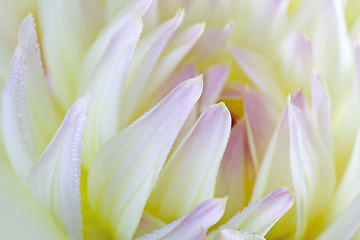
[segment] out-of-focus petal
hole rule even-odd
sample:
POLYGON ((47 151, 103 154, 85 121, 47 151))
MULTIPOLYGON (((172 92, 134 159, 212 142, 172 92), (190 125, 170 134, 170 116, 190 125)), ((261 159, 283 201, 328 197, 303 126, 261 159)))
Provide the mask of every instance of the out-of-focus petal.
POLYGON ((328 86, 333 106, 337 108, 337 104, 342 100, 344 94, 350 87, 353 68, 353 58, 352 54, 351 43, 347 29, 342 7, 340 1, 334 0, 305 0, 300 9, 294 18, 293 25, 293 31, 301 31, 305 30, 314 44, 314 48, 318 61, 319 72, 328 86), (337 59, 337 61, 329 61, 329 59, 337 59))
POLYGON ((144 212, 138 225, 135 233, 134 236, 136 238, 140 237, 153 232, 166 226, 166 223, 164 222, 160 219, 152 215, 147 212, 144 212))
POLYGON ((161 58, 155 67, 147 84, 145 88, 144 94, 141 99, 140 105, 140 113, 144 112, 147 108, 147 102, 155 91, 163 86, 168 78, 178 65, 184 58, 192 48, 197 41, 203 33, 205 27, 205 23, 199 23, 191 26, 177 36, 172 40, 161 58))
POLYGON ((121 106, 121 127, 127 126, 134 116, 133 116, 138 107, 139 103, 144 96, 145 88, 156 63, 170 39, 179 28, 184 16, 184 11, 179 11, 174 17, 159 26, 142 38, 134 54, 134 58, 130 66, 129 72, 124 83, 124 94, 121 106))
POLYGON ((219 103, 208 108, 201 116, 197 122, 184 139, 177 147, 168 160, 150 197, 147 209, 151 212, 155 212, 163 219, 167 221, 171 221, 184 215, 200 203, 214 197, 215 187, 218 170, 230 133, 231 123, 231 117, 229 112, 223 103, 219 103))
POLYGON ((290 156, 289 149, 289 137, 288 116, 288 112, 289 111, 285 110, 272 136, 269 144, 267 148, 254 185, 252 194, 251 201, 254 201, 268 192, 281 186, 292 187, 291 171, 289 157, 290 156), (271 174, 275 172, 278 174, 271 174))
POLYGON ((217 102, 219 98, 223 88, 228 78, 230 70, 229 65, 225 64, 220 64, 211 67, 204 72, 204 88, 203 93, 199 101, 199 107, 200 112, 202 112, 208 107, 213 104, 217 102))
POLYGON ((88 49, 94 40, 96 35, 102 24, 102 14, 101 7, 98 1, 94 0, 81 1, 63 0, 43 0, 39 2, 39 10, 42 34, 42 43, 44 48, 45 60, 48 72, 54 85, 54 93, 63 109, 67 109, 75 100, 77 95, 76 90, 76 84, 79 70, 83 59, 88 49))
POLYGON ((73 104, 67 113, 62 124, 53 138, 41 156, 39 160, 31 170, 29 177, 29 185, 31 190, 34 195, 42 204, 46 209, 52 212, 58 221, 65 229, 70 239, 82 239, 82 219, 80 199, 80 156, 82 136, 85 124, 86 116, 86 111, 88 99, 84 97, 73 104))
POLYGON ((249 141, 249 145, 255 169, 258 170, 264 155, 272 134, 275 128, 276 122, 281 114, 277 110, 277 106, 269 99, 263 96, 251 88, 246 88, 243 99, 244 109, 244 113, 246 121, 247 136, 249 141))
POLYGON ((225 224, 221 226, 216 230, 209 235, 209 239, 217 239, 223 229, 240 230, 253 233, 263 237, 271 228, 292 206, 294 202, 294 195, 292 190, 287 188, 280 188, 257 201, 251 204, 241 212, 236 215, 232 218, 225 224))
POLYGON ((245 86, 237 82, 230 82, 232 83, 227 82, 224 87, 222 92, 220 96, 220 99, 225 100, 237 100, 242 98, 244 94, 245 90, 245 86))
POLYGON ((289 95, 287 106, 289 126, 290 150, 291 169, 294 189, 295 189, 297 213, 297 228, 296 237, 301 237, 306 229, 309 221, 326 207, 324 203, 330 198, 335 186, 335 175, 334 160, 332 155, 326 147, 321 138, 319 133, 313 124, 308 113, 298 106, 293 99, 293 95, 289 95))
POLYGON ((313 44, 302 34, 292 34, 283 41, 280 46, 277 52, 276 58, 278 62, 280 71, 279 77, 282 88, 285 92, 292 92, 297 89, 303 88, 306 96, 310 96, 310 77, 309 73, 310 69, 314 66, 315 62, 314 49, 313 44))
POLYGON ((78 95, 82 95, 87 94, 86 90, 88 89, 89 79, 91 79, 92 72, 91 70, 95 69, 101 60, 113 37, 123 26, 127 24, 138 15, 142 12, 147 10, 151 2, 150 0, 136 0, 131 3, 124 8, 123 11, 119 12, 118 15, 103 28, 96 40, 91 46, 87 53, 81 66, 78 79, 77 84, 78 95))
POLYGON ((175 139, 187 117, 202 92, 202 76, 189 80, 181 84, 177 87, 155 107, 133 123, 108 142, 96 156, 91 167, 88 179, 88 197, 91 207, 99 214, 101 218, 113 228, 115 236, 120 239, 131 239, 141 218, 146 202, 175 139))
POLYGON ((250 198, 249 193, 252 187, 253 181, 255 177, 255 170, 252 162, 249 158, 250 153, 248 147, 245 122, 242 120, 232 127, 229 141, 220 166, 217 180, 215 196, 218 197, 223 197, 228 196, 228 200, 226 209, 222 222, 225 222, 233 216, 243 208, 250 198))
POLYGON ((329 220, 333 220, 341 214, 350 204, 360 192, 360 187, 358 184, 360 173, 360 130, 359 128, 353 150, 352 155, 340 183, 335 195, 332 201, 332 210, 328 215, 329 220))
POLYGON ((254 235, 250 233, 241 231, 237 231, 226 229, 225 229, 221 231, 221 240, 264 240, 266 239, 260 236, 254 235))
POLYGON ((353 148, 356 136, 356 131, 353 129, 357 129, 360 123, 360 111, 354 111, 354 103, 360 102, 360 39, 356 39, 354 44, 355 70, 351 89, 344 94, 343 98, 339 107, 334 114, 333 128, 334 138, 334 142, 336 157, 340 161, 336 161, 336 169, 339 176, 341 176, 345 170, 353 148))
POLYGON ((219 62, 219 58, 223 57, 224 53, 228 52, 226 44, 230 38, 235 28, 236 24, 234 21, 231 21, 223 27, 219 29, 205 29, 203 34, 195 45, 191 52, 192 54, 192 58, 196 57, 197 63, 201 65, 201 68, 205 66, 216 59, 217 62, 219 62))
POLYGON ((325 145, 326 149, 331 153, 333 152, 332 132, 331 111, 330 99, 328 94, 326 85, 316 71, 314 68, 311 72, 311 110, 313 115, 314 121, 315 126, 319 131, 320 136, 325 145))
POLYGON ((122 11, 127 11, 130 9, 134 9, 134 10, 138 9, 140 14, 143 15, 146 13, 151 4, 152 4, 153 0, 135 0, 137 1, 125 0, 120 1, 114 0, 107 0, 105 6, 105 16, 107 20, 111 20, 116 14, 122 11))
POLYGON ((137 240, 156 240, 158 239, 167 240, 198 239, 203 236, 204 231, 206 233, 207 229, 216 223, 222 216, 225 210, 226 199, 213 199, 204 202, 200 204, 193 210, 190 213, 174 222, 173 222, 161 229, 156 231, 149 235, 140 238, 137 240))
POLYGON ((30 236, 35 239, 45 239, 64 240, 68 239, 65 233, 53 219, 51 215, 43 209, 33 196, 29 190, 15 173, 7 159, 5 151, 0 147, 0 224, 1 228, 0 235, 0 239, 29 239, 30 236))
POLYGON ((248 49, 232 46, 230 50, 237 63, 246 74, 248 77, 258 88, 261 91, 271 98, 280 106, 285 98, 283 95, 283 93, 277 84, 276 79, 276 75, 270 63, 264 58, 258 54, 248 49))
POLYGON ((316 238, 318 240, 333 240, 340 239, 345 240, 352 239, 353 236, 360 227, 360 220, 359 222, 360 214, 360 195, 357 195, 356 197, 342 215, 335 220, 332 225, 325 230, 321 235, 316 238))
POLYGON ((91 85, 89 86, 90 98, 88 116, 84 137, 83 160, 83 166, 89 169, 93 158, 98 151, 108 140, 119 132, 121 98, 123 91, 123 85, 131 58, 142 29, 142 25, 141 20, 137 15, 115 33, 103 55, 102 59, 94 70, 91 79, 91 85))
POLYGON ((24 19, 20 28, 18 37, 19 45, 16 49, 11 61, 9 69, 8 78, 3 94, 3 126, 6 148, 11 162, 16 172, 23 180, 27 179, 28 173, 30 169, 51 138, 60 123, 60 115, 56 108, 54 101, 47 88, 41 62, 39 46, 37 39, 34 20, 31 14, 24 19))

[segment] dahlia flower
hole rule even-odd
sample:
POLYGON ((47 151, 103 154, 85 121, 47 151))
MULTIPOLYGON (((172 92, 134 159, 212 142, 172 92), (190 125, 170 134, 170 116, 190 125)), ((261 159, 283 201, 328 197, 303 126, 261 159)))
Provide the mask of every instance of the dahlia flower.
POLYGON ((318 0, 291 1, 287 0, 230 0, 220 1, 188 0, 80 1, 41 0, 23 3, 3 2, 0 42, 1 142, 1 237, 15 239, 29 238, 40 239, 262 239, 329 239, 348 239, 358 237, 360 189, 355 186, 359 175, 360 133, 356 134, 360 121, 360 114, 351 107, 360 101, 360 41, 351 39, 360 32, 360 5, 356 1, 318 0), (16 39, 14 24, 21 22, 16 39), (10 61, 11 52, 17 41, 17 46, 10 61), (24 15, 30 9, 35 15, 24 15))

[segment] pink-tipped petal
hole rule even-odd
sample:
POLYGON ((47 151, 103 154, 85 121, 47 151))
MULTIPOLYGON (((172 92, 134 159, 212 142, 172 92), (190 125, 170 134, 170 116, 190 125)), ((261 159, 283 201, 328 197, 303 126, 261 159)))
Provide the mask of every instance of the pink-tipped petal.
POLYGON ((129 126, 108 142, 96 156, 90 169, 87 188, 88 192, 88 198, 91 206, 99 215, 104 221, 112 227, 116 238, 123 239, 131 239, 141 218, 146 202, 175 139, 187 117, 202 92, 202 76, 189 80, 181 84, 177 87, 157 105, 144 115, 135 121, 129 126))
POLYGON ((326 147, 308 114, 293 103, 293 99, 291 95, 288 99, 287 108, 289 125, 290 153, 291 169, 294 189, 295 189, 297 213, 297 229, 296 236, 301 237, 306 229, 308 223, 318 212, 323 210, 325 206, 322 202, 326 202, 330 198, 335 186, 335 175, 334 160, 332 154, 326 147))
POLYGON ((141 98, 146 102, 142 102, 141 106, 146 105, 147 100, 155 90, 162 87, 162 86, 179 64, 186 56, 203 33, 206 24, 200 23, 192 25, 172 39, 167 48, 160 61, 156 65, 146 86, 146 90, 145 95, 141 98))
POLYGON ((199 101, 199 104, 200 112, 202 112, 208 107, 213 104, 217 102, 219 98, 223 88, 228 78, 230 69, 229 70, 229 65, 224 64, 220 64, 212 67, 208 69, 204 72, 204 88, 203 93, 199 101))
POLYGON ((186 63, 178 68, 168 79, 161 88, 157 89, 148 100, 148 105, 150 106, 154 105, 167 95, 173 89, 178 85, 183 82, 189 79, 193 78, 199 74, 194 63, 192 62, 188 62, 190 63, 186 63))
POLYGON ((237 231, 226 229, 225 229, 221 231, 221 240, 264 240, 266 239, 260 236, 254 235, 251 233, 246 232, 242 231, 237 231))
POLYGON ((116 33, 132 20, 135 18, 141 19, 139 13, 140 13, 148 8, 150 4, 150 0, 136 0, 131 3, 113 19, 101 30, 99 35, 94 42, 90 47, 85 56, 79 71, 77 82, 77 95, 83 95, 88 93, 86 92, 89 79, 91 78, 93 72, 91 70, 95 69, 100 62, 110 43, 116 33))
POLYGON ((322 140, 326 146, 325 147, 330 151, 328 152, 333 152, 332 132, 331 111, 330 99, 328 94, 326 85, 316 71, 314 68, 311 72, 311 110, 313 115, 315 126, 319 131, 322 140))
POLYGON ((30 170, 29 181, 30 188, 35 197, 40 201, 45 208, 53 213, 57 220, 65 229, 70 239, 82 239, 82 219, 80 199, 80 156, 82 137, 85 124, 88 99, 84 97, 73 104, 67 113, 62 124, 34 167, 30 170))
POLYGON ((89 169, 94 156, 98 151, 108 140, 119 132, 121 97, 123 93, 123 86, 128 69, 134 50, 142 29, 142 23, 138 16, 134 16, 129 22, 122 27, 115 33, 98 64, 93 71, 86 90, 90 93, 90 99, 88 113, 88 120, 86 126, 84 137, 83 162, 83 166, 87 169, 89 169))
POLYGON ((147 12, 152 4, 153 0, 134 0, 136 1, 128 0, 124 0, 120 1, 114 0, 108 0, 110 1, 106 1, 105 8, 105 15, 108 20, 111 20, 113 17, 122 12, 133 11, 138 11, 142 17, 146 12, 147 12))
POLYGON ((20 27, 18 38, 19 44, 11 61, 8 73, 8 80, 6 83, 3 94, 3 128, 6 148, 11 162, 17 174, 24 180, 27 178, 30 169, 46 146, 60 123, 60 115, 56 108, 54 101, 47 88, 45 78, 43 72, 42 65, 33 16, 31 14, 25 18, 20 27))
POLYGON ((251 88, 246 88, 243 99, 245 119, 248 139, 252 157, 255 165, 255 169, 258 170, 261 163, 264 155, 272 134, 275 128, 276 122, 281 114, 277 111, 277 107, 270 101, 272 100, 263 96, 251 88))
POLYGON ((287 188, 280 188, 257 201, 251 204, 241 212, 236 215, 232 218, 225 224, 221 226, 216 230, 209 235, 209 239, 215 239, 220 235, 221 231, 225 229, 240 230, 253 233, 262 237, 266 235, 266 234, 271 228, 292 206, 294 202, 294 195, 292 190, 287 188))
POLYGON ((165 240, 171 240, 194 239, 200 239, 207 230, 210 227, 216 223, 222 216, 225 210, 226 199, 213 199, 204 202, 200 204, 195 208, 190 213, 174 222, 173 222, 161 229, 156 231, 149 235, 140 238, 137 240, 156 240, 160 239, 165 240))
MULTIPOLYGON (((277 55, 277 57, 280 67, 281 84, 283 89, 287 92, 291 92, 296 89, 303 88, 306 90, 310 89, 310 80, 309 72, 315 63, 314 48, 312 43, 302 34, 293 34, 284 40, 280 46, 277 55)), ((308 95, 308 92, 305 93, 308 95)))
POLYGON ((229 111, 222 102, 207 108, 197 122, 180 144, 177 147, 168 160, 150 197, 148 207, 149 211, 158 213, 161 218, 167 221, 171 221, 184 215, 201 202, 214 197, 215 186, 219 166, 229 137, 231 125, 231 117, 229 111))
POLYGON ((232 128, 228 144, 221 163, 217 179, 215 197, 223 197, 228 196, 228 200, 226 209, 223 220, 228 220, 243 208, 250 197, 248 193, 251 187, 255 174, 255 170, 250 157, 250 153, 248 147, 245 122, 243 121, 239 121, 232 128))
POLYGON ((336 106, 343 98, 344 94, 349 88, 351 84, 352 71, 353 67, 353 58, 351 46, 351 42, 349 36, 341 2, 336 0, 315 0, 317 1, 307 0, 309 1, 304 1, 297 15, 294 16, 293 27, 295 31, 301 31, 305 30, 314 44, 315 55, 317 55, 319 72, 328 86, 332 102, 336 106), (337 61, 329 61, 329 59, 337 59, 337 61))
POLYGON ((147 83, 157 61, 171 38, 178 29, 184 18, 184 11, 178 11, 176 15, 171 19, 165 22, 143 37, 142 41, 140 41, 135 53, 134 54, 134 58, 130 66, 129 72, 126 78, 124 89, 124 94, 121 106, 121 116, 122 114, 120 125, 123 127, 127 126, 134 117, 134 115, 138 109, 141 99, 144 98, 144 91, 147 92, 147 83))

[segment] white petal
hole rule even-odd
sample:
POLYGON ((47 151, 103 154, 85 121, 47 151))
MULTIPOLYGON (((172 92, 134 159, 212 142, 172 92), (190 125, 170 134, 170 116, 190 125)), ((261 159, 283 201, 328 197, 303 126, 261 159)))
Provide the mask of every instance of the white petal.
POLYGON ((88 116, 84 137, 83 162, 83 166, 87 169, 89 169, 94 156, 98 151, 108 140, 119 132, 121 96, 123 93, 123 85, 126 75, 134 50, 142 29, 142 25, 141 20, 138 16, 134 16, 129 22, 120 28, 113 36, 100 61, 94 70, 89 82, 90 101, 89 105, 88 116))
POLYGON ((149 235, 140 238, 137 240, 155 240, 159 239, 166 240, 198 239, 206 233, 207 229, 216 223, 220 219, 223 214, 225 210, 226 199, 213 199, 204 202, 200 204, 193 210, 190 213, 174 222, 173 222, 161 229, 156 231, 149 235))
POLYGON ((231 47, 230 50, 237 63, 245 73, 248 77, 259 89, 261 91, 271 98, 281 107, 284 97, 279 87, 276 79, 276 75, 270 63, 264 58, 258 54, 250 50, 244 48, 236 47, 231 47))
POLYGON ((357 129, 360 123, 360 112, 355 110, 354 109, 354 104, 360 102, 360 41, 356 40, 354 45, 355 71, 351 88, 348 92, 345 92, 343 98, 339 107, 334 115, 333 129, 334 135, 334 142, 336 157, 340 161, 336 161, 336 167, 337 173, 341 176, 345 170, 353 148, 356 136, 356 131, 353 129, 357 129))
POLYGON ((168 160, 166 165, 160 174, 159 179, 152 192, 147 207, 148 211, 155 214, 168 222, 176 219, 184 215, 200 203, 214 197, 215 186, 218 169, 229 137, 231 124, 231 117, 229 112, 223 103, 209 107, 201 116, 197 122, 184 139, 175 150, 168 160))
POLYGON ((221 240, 264 240, 266 239, 260 236, 254 235, 250 233, 241 231, 237 231, 226 229, 225 229, 221 231, 221 240))
POLYGON ((216 230, 209 235, 209 239, 216 239, 216 236, 219 236, 221 231, 224 229, 240 230, 253 233, 263 237, 280 218, 290 209, 294 202, 294 196, 292 190, 287 188, 281 188, 271 193, 259 200, 251 204, 241 212, 236 215, 225 224, 221 226, 216 230))
POLYGON ((333 151, 332 133, 331 112, 331 106, 329 96, 327 91, 327 87, 316 71, 313 69, 311 72, 311 110, 313 115, 315 126, 319 130, 320 136, 326 147, 331 154, 333 151))
POLYGON ((151 190, 156 180, 174 141, 180 129, 194 105, 200 96, 202 89, 202 76, 189 80, 181 84, 175 89, 155 107, 122 131, 105 145, 95 158, 89 173, 87 190, 90 204, 95 211, 99 214, 102 219, 112 227, 117 238, 126 239, 132 238, 140 219, 151 190))
POLYGON ((35 24, 32 15, 28 15, 23 21, 19 31, 19 45, 16 49, 10 64, 8 78, 3 94, 3 121, 5 142, 10 160, 17 174, 24 180, 27 178, 30 169, 35 161, 46 146, 60 123, 60 115, 56 108, 54 101, 47 88, 45 78, 43 74, 42 64, 40 56, 40 52, 35 29, 35 24))
POLYGON ((133 19, 138 16, 140 12, 146 11, 150 4, 150 0, 137 0, 129 4, 126 8, 125 8, 111 21, 103 28, 96 40, 91 46, 86 55, 82 64, 78 79, 77 85, 78 95, 83 95, 88 93, 86 91, 88 82, 91 77, 92 71, 98 65, 114 35, 125 25, 129 23, 133 19))
POLYGON ((51 215, 43 209, 33 196, 29 190, 14 172, 8 161, 5 157, 5 152, 0 148, 0 224, 1 228, 0 235, 0 239, 42 239, 64 240, 68 239, 65 232, 61 228, 53 219, 51 215))
POLYGON ((290 155, 289 150, 289 137, 288 116, 288 112, 286 109, 278 123, 267 148, 254 185, 252 194, 251 201, 254 201, 268 192, 279 187, 283 186, 292 187, 292 183, 290 163, 289 158, 290 155), (271 174, 275 172, 279 174, 271 174))
POLYGON ((46 62, 46 66, 54 85, 54 93, 61 105, 63 109, 67 109, 76 99, 76 84, 79 70, 84 56, 90 46, 102 24, 103 23, 101 9, 99 2, 95 0, 83 1, 61 0, 43 0, 39 2, 39 11, 43 37, 42 41, 46 62))
POLYGON ((357 184, 359 180, 360 172, 360 129, 358 129, 357 135, 353 150, 352 155, 338 187, 335 196, 332 200, 332 210, 329 214, 329 220, 333 220, 337 218, 350 204, 360 192, 360 186, 357 184))
POLYGON ((320 236, 315 239, 320 240, 333 240, 340 239, 345 240, 352 239, 353 236, 360 227, 360 220, 359 222, 360 214, 360 195, 357 195, 350 205, 341 216, 336 219, 333 224, 324 231, 320 236))
POLYGON ((45 208, 53 213, 58 221, 65 229, 70 239, 82 239, 82 219, 80 199, 80 155, 82 136, 85 124, 86 114, 86 110, 88 99, 85 97, 76 102, 68 111, 62 124, 34 167, 32 169, 29 175, 29 182, 30 188, 35 197, 40 201, 45 208))
POLYGON ((310 92, 307 90, 310 89, 310 77, 309 73, 310 69, 314 66, 315 62, 314 49, 313 44, 302 34, 293 34, 286 38, 281 44, 278 50, 276 57, 280 66, 280 76, 282 89, 286 92, 291 92, 297 89, 303 88, 306 96, 310 96, 310 92))
POLYGON ((290 147, 290 153, 291 169, 294 189, 295 189, 297 213, 298 222, 297 227, 296 237, 300 237, 303 235, 308 223, 315 215, 323 210, 326 205, 322 204, 330 198, 335 185, 335 170, 333 157, 322 141, 319 133, 311 121, 307 113, 297 106, 295 106, 291 95, 288 99, 288 105, 287 107, 289 112, 288 117, 289 125, 290 147))
POLYGON ((156 63, 171 37, 178 29, 183 20, 184 15, 184 11, 179 11, 173 18, 165 22, 145 36, 143 37, 138 46, 134 55, 134 58, 130 66, 129 73, 128 73, 124 87, 124 93, 121 110, 121 127, 127 126, 134 116, 133 116, 137 109, 140 101, 144 97, 144 93, 147 89, 145 88, 156 63))
POLYGON ((301 31, 305 30, 314 44, 315 53, 319 61, 318 64, 320 74, 328 86, 333 105, 336 106, 342 100, 344 92, 349 89, 351 82, 353 63, 351 44, 342 7, 340 1, 334 0, 309 0, 303 2, 303 6, 295 17, 293 22, 295 31, 301 31), (337 61, 329 61, 329 59, 337 59, 337 61))
POLYGON ((195 24, 188 28, 173 39, 169 44, 166 50, 161 59, 154 68, 148 83, 145 88, 146 90, 141 100, 143 101, 139 105, 142 111, 146 110, 147 102, 148 100, 155 91, 163 86, 168 78, 178 65, 185 57, 203 33, 205 26, 202 22, 198 24, 195 24))

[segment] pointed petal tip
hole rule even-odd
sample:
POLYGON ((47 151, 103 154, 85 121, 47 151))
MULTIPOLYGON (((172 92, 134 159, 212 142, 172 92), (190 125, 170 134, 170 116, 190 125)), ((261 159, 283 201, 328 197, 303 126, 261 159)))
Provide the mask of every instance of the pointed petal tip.
POLYGON ((18 34, 18 40, 19 44, 25 44, 29 41, 26 40, 30 37, 34 37, 36 38, 35 26, 36 26, 34 18, 32 13, 29 13, 28 16, 25 17, 20 26, 18 34), (33 35, 34 36, 29 36, 29 35, 33 35))

